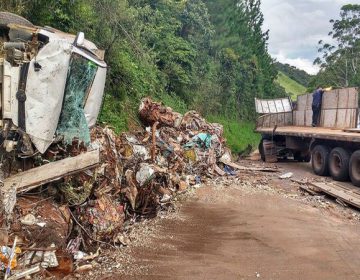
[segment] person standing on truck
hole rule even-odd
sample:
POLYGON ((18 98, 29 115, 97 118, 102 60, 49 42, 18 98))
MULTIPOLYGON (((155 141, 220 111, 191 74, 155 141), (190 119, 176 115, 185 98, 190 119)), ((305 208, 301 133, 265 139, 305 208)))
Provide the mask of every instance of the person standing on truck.
POLYGON ((318 125, 320 113, 321 112, 322 98, 324 91, 322 87, 320 85, 315 91, 313 94, 312 109, 313 113, 312 126, 315 127, 318 125))

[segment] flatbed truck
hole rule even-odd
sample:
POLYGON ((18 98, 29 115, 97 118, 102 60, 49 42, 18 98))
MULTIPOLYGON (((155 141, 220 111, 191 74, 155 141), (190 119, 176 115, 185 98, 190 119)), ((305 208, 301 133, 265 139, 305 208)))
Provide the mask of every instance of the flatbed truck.
POLYGON ((360 186, 360 130, 358 127, 359 114, 358 103, 359 101, 357 88, 349 88, 345 89, 339 89, 324 93, 320 121, 318 127, 311 127, 312 112, 311 107, 312 95, 310 94, 299 96, 295 107, 290 99, 264 100, 256 99, 256 109, 261 115, 257 122, 256 131, 262 135, 262 139, 259 145, 259 151, 263 160, 266 160, 269 152, 275 153, 276 158, 291 156, 298 161, 311 162, 314 173, 320 176, 326 176, 330 175, 335 181, 346 181, 351 180, 355 186, 360 186), (271 147, 269 150, 269 143, 271 147))

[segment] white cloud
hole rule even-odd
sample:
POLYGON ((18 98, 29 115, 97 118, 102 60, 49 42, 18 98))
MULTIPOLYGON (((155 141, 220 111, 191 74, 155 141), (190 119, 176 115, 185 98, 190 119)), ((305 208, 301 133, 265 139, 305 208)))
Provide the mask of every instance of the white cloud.
POLYGON ((330 40, 328 34, 332 28, 329 20, 333 18, 338 18, 341 6, 348 3, 348 0, 262 0, 262 10, 265 19, 264 24, 264 30, 270 29, 269 50, 270 54, 279 61, 291 64, 311 73, 315 72, 317 68, 312 65, 313 60, 318 56, 317 50, 319 40, 330 40))
POLYGON ((284 55, 285 54, 277 53, 279 54, 274 54, 273 57, 278 61, 285 64, 289 64, 305 71, 310 74, 314 75, 319 71, 319 67, 313 64, 312 60, 305 58, 297 57, 299 58, 289 58, 284 55))

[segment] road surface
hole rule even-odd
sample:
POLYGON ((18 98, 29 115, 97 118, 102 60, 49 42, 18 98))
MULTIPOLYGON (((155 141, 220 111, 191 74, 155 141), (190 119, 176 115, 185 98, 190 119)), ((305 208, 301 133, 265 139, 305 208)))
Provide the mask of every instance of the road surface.
MULTIPOLYGON (((178 219, 161 221, 159 233, 148 241, 153 245, 145 248, 140 246, 133 249, 132 254, 135 260, 134 264, 147 268, 131 275, 117 274, 103 277, 103 279, 278 279, 360 279, 360 227, 357 221, 352 220, 352 210, 347 210, 346 214, 334 210, 335 202, 330 202, 329 208, 334 211, 308 203, 304 203, 302 199, 293 199, 292 195, 296 190, 283 193, 276 190, 290 188, 290 180, 267 179, 265 175, 257 182, 254 177, 247 177, 251 184, 238 183, 230 186, 221 186, 216 183, 198 190, 194 198, 182 204, 178 219), (270 188, 257 188, 257 184, 261 184, 262 180, 270 180, 270 188)), ((304 164, 301 170, 294 169, 301 177, 310 175, 310 168, 304 164)), ((282 166, 291 170, 287 163, 282 166)))

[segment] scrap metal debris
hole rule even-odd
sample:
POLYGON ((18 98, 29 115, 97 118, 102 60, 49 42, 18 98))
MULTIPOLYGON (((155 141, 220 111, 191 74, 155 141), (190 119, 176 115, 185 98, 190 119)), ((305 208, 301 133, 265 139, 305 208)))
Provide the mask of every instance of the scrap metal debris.
MULTIPOLYGON (((4 272, 11 259, 11 279, 17 279, 36 273, 42 273, 47 276, 62 277, 69 273, 92 269, 99 254, 99 247, 104 245, 113 246, 125 246, 131 241, 126 238, 129 228, 134 222, 157 216, 160 211, 172 211, 174 207, 173 202, 177 195, 210 179, 215 179, 221 176, 230 176, 237 175, 239 170, 274 172, 278 170, 260 167, 248 168, 231 163, 231 151, 225 147, 223 128, 220 124, 209 123, 196 112, 192 111, 182 115, 146 97, 141 103, 139 110, 139 116, 144 126, 141 131, 117 135, 108 127, 94 127, 91 132, 91 144, 88 148, 75 139, 68 145, 59 143, 51 145, 47 153, 38 156, 37 161, 42 168, 37 169, 39 179, 44 172, 54 173, 53 180, 36 183, 18 193, 9 209, 12 213, 11 220, 2 240, 4 252, 0 261, 4 272), (76 175, 70 170, 45 171, 47 167, 57 166, 56 162, 63 159, 80 157, 88 150, 98 150, 100 154, 99 164, 93 164, 93 160, 76 175), (16 263, 11 258, 15 241, 15 235, 17 239, 17 245, 22 251, 17 250, 16 263)), ((26 182, 16 182, 25 186, 26 182)), ((72 161, 75 169, 76 162, 72 161)), ((1 221, 8 218, 1 217, 1 221)))

